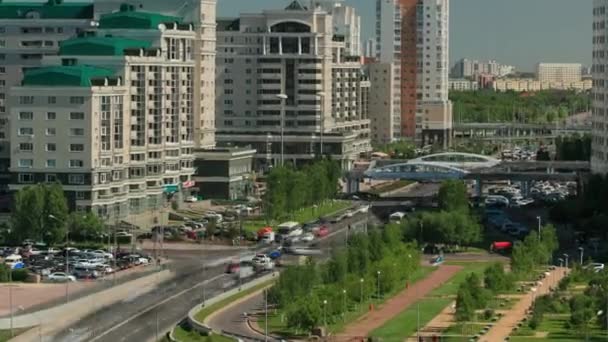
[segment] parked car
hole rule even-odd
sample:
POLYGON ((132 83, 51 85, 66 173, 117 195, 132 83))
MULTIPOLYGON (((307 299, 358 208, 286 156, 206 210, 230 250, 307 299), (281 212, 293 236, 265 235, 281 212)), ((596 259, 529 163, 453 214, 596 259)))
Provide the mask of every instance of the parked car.
POLYGON ((305 242, 309 242, 313 241, 315 237, 314 234, 309 232, 310 233, 306 233, 300 237, 300 241, 305 242))
POLYGON ((584 269, 588 269, 594 271, 592 272, 598 273, 604 270, 604 264, 602 263, 591 263, 589 264, 584 266, 584 269))
POLYGON ((73 275, 77 278, 81 278, 79 279, 86 278, 90 278, 95 279, 99 277, 99 272, 93 267, 86 267, 78 266, 73 269, 73 275))
POLYGON ((76 281, 76 277, 72 275, 69 275, 63 272, 56 272, 48 275, 48 279, 49 281, 58 282, 74 282, 76 281))

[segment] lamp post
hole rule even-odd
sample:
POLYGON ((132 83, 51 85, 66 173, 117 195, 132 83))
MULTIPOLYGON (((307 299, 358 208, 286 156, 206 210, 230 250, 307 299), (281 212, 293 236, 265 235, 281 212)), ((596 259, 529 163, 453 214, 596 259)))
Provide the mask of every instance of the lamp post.
POLYGON ((347 293, 346 289, 344 289, 342 290, 343 298, 343 312, 342 317, 343 315, 343 321, 345 321, 346 309, 346 293, 347 293))
POLYGON ((285 94, 279 94, 275 96, 281 101, 281 117, 280 138, 280 165, 284 167, 284 139, 285 117, 285 109, 286 101, 289 97, 285 94))
POLYGON ((326 315, 326 307, 328 302, 326 301, 328 300, 323 300, 323 318, 324 326, 327 326, 326 315))
POLYGON ((378 300, 380 300, 381 296, 380 283, 380 279, 381 271, 377 271, 377 288, 378 296, 378 300))
POLYGON ((535 217, 537 218, 538 224, 538 237, 540 243, 541 240, 541 217, 539 216, 535 217))
POLYGON ((565 253, 563 255, 565 259, 565 267, 568 268, 568 265, 569 255, 565 253))
POLYGON ((364 303, 363 302, 363 288, 364 278, 360 278, 360 304, 364 303))
POLYGON ((317 93, 317 96, 319 96, 321 104, 320 103, 321 109, 321 118, 320 137, 320 156, 322 157, 324 154, 324 130, 325 122, 324 104, 325 92, 321 91, 317 93))
POLYGON ((583 263, 584 249, 583 247, 579 247, 578 249, 580 253, 580 264, 582 267, 583 263))
MULTIPOLYGON (((65 272, 67 277, 70 273, 69 272, 69 252, 68 248, 69 244, 69 229, 70 228, 66 227, 65 244, 66 244, 65 255, 65 272)), ((65 282, 65 293, 66 303, 70 302, 69 301, 69 280, 65 282)), ((57 223, 61 224, 61 221, 55 216, 49 213, 48 218, 49 218, 56 221, 57 223)))

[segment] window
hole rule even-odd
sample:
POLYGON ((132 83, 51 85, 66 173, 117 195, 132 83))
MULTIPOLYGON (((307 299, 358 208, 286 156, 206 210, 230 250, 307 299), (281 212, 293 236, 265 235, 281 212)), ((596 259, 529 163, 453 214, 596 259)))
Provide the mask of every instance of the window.
POLYGON ((84 129, 82 128, 71 128, 70 131, 70 135, 73 136, 83 136, 84 134, 84 129))
POLYGON ((46 128, 45 134, 48 136, 55 136, 56 134, 56 128, 46 128))
POLYGON ((56 97, 52 96, 49 96, 47 99, 47 103, 50 104, 56 104, 56 97))
POLYGON ((55 120, 56 118, 56 113, 54 112, 47 112, 46 119, 49 120, 55 120))
POLYGON ((71 184, 80 185, 84 184, 84 175, 80 174, 70 174, 68 177, 68 183, 71 184))
POLYGON ((20 127, 18 133, 18 135, 23 136, 31 136, 35 133, 34 132, 33 128, 29 127, 20 127))
POLYGON ((20 96, 19 99, 19 104, 26 105, 30 105, 34 103, 34 97, 32 96, 20 96))
POLYGON ((70 144, 69 151, 72 152, 80 152, 84 151, 84 144, 70 144))
POLYGON ((82 112, 71 112, 70 115, 70 120, 84 120, 84 113, 82 112))
POLYGON ((70 104, 84 104, 85 100, 85 98, 81 96, 71 96, 69 102, 70 100, 70 104))
POLYGON ((19 115, 19 120, 33 120, 33 112, 20 112, 19 115))
POLYGON ((52 152, 56 151, 56 144, 54 143, 47 143, 45 147, 45 150, 48 152, 52 152))
POLYGON ((70 160, 69 163, 69 167, 72 168, 80 168, 84 166, 84 162, 81 160, 70 160))
POLYGON ((85 200, 86 194, 86 193, 81 191, 77 191, 75 194, 76 200, 85 200))
POLYGON ((0 74, 4 74, 6 71, 5 67, 0 67, 0 74))
POLYGON ((19 146, 19 150, 23 152, 32 152, 33 150, 33 144, 31 143, 20 143, 19 146))
POLYGON ((18 163, 18 167, 23 168, 31 168, 33 165, 33 159, 20 159, 18 163))
POLYGON ((52 159, 48 160, 46 160, 46 167, 49 168, 55 168, 56 166, 56 160, 52 159))
POLYGON ((19 174, 18 179, 19 183, 26 184, 32 183, 34 182, 34 178, 33 174, 25 173, 27 174, 19 174))
POLYGON ((57 182, 57 175, 55 174, 46 174, 46 182, 49 183, 53 183, 57 182))

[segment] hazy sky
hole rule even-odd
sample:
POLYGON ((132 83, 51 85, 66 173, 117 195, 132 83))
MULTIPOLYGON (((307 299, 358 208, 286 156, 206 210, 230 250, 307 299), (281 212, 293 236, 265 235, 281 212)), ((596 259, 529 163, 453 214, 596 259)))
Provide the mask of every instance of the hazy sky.
MULTIPOLYGON (((592 0, 451 0, 451 16, 450 59, 454 61, 464 57, 482 59, 493 58, 504 64, 514 64, 521 70, 532 71, 536 62, 579 62, 587 65, 591 65, 592 35, 592 0)), ((265 8, 279 8, 288 4, 290 0, 218 0, 218 16, 236 16, 240 12, 250 12, 265 8)), ((375 0, 346 0, 346 3, 356 7, 362 15, 363 29, 363 38, 373 38, 375 28, 375 0)), ((305 5, 310 0, 301 0, 305 5)))

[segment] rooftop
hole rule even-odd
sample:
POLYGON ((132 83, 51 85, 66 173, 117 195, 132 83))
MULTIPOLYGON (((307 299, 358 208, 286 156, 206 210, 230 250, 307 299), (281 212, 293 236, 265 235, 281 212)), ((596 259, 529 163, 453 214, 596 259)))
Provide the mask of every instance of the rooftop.
POLYGON ((159 24, 171 22, 181 23, 182 19, 178 17, 148 12, 136 11, 133 6, 123 4, 118 12, 100 15, 99 24, 99 29, 158 29, 159 24))
POLYGON ((92 84, 90 79, 108 77, 113 76, 114 71, 107 69, 86 65, 77 65, 73 66, 56 66, 44 67, 27 70, 22 81, 22 86, 52 86, 75 87, 90 87, 92 84))
POLYGON ((100 37, 94 36, 88 36, 84 37, 79 37, 66 40, 60 43, 59 55, 102 56, 123 56, 125 49, 145 49, 150 47, 151 43, 147 41, 131 39, 121 37, 107 36, 100 37))
POLYGON ((49 0, 46 2, 29 2, 25 1, 15 2, 8 2, 0 0, 0 19, 93 19, 94 15, 94 5, 90 2, 65 2, 62 0, 49 0))

